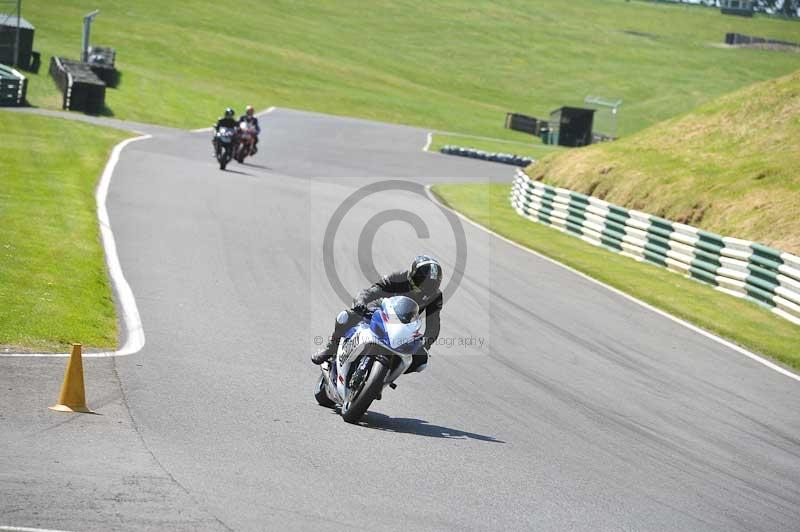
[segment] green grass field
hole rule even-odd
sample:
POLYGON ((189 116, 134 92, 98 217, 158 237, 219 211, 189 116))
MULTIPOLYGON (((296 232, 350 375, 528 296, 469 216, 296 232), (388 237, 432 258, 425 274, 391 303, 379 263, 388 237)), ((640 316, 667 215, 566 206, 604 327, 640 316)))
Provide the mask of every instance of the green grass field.
POLYGON ((567 151, 547 157, 525 170, 531 175, 547 183, 595 195, 613 203, 640 210, 730 236, 757 241, 800 256, 800 91, 800 69, 790 75, 760 83, 715 100, 681 117, 664 122, 616 142, 567 151))
MULTIPOLYGON (((226 106, 283 106, 400 123, 497 139, 471 142, 466 146, 497 151, 503 141, 531 143, 531 136, 503 129, 506 111, 544 116, 560 105, 579 105, 587 94, 624 99, 618 131, 624 136, 688 111, 705 102, 756 81, 769 79, 800 69, 800 54, 723 48, 720 44, 727 31, 800 42, 799 23, 757 17, 753 19, 723 16, 716 10, 624 0, 512 0, 376 1, 242 0, 230 8, 209 0, 173 2, 106 0, 24 1, 22 15, 37 27, 34 48, 43 54, 41 74, 30 76, 29 101, 38 107, 59 108, 61 99, 46 71, 51 54, 78 58, 82 15, 97 8, 101 11, 92 28, 92 43, 117 48, 117 65, 122 73, 120 86, 107 92, 108 113, 119 118, 190 128, 207 126, 226 106)), ((94 347, 115 345, 116 323, 97 231, 92 191, 110 147, 125 135, 114 131, 37 117, 2 114, 0 132, 0 245, 1 345, 39 349, 60 349, 75 339, 94 347), (68 151, 58 142, 65 136, 75 140, 68 151), (38 154, 36 172, 29 163, 31 152, 38 154)), ((541 156, 534 141, 530 155, 541 156)))
POLYGON ((432 189, 445 203, 487 228, 497 233, 636 297, 656 307, 754 351, 764 354, 800 370, 800 328, 777 316, 762 306, 721 293, 708 286, 647 263, 641 263, 584 242, 550 227, 527 220, 513 211, 509 201, 509 186, 505 184, 471 184, 467 185, 437 185, 432 189))
POLYGON ((62 120, 0 111, 2 147, 0 153, 0 291, 0 345, 15 350, 63 350, 72 342, 81 342, 88 347, 115 347, 118 340, 115 310, 98 230, 94 189, 112 147, 128 135, 120 131, 62 120), (62 142, 65 137, 70 139, 69 145, 62 142))
MULTIPOLYGON (((542 116, 564 104, 580 104, 587 93, 624 99, 619 128, 624 135, 689 110, 710 99, 750 83, 782 75, 800 67, 800 54, 721 48, 725 33, 732 31, 800 42, 800 24, 791 21, 723 16, 717 10, 625 0, 510 0, 376 1, 243 0, 228 8, 212 0, 185 0, 168 4, 154 0, 74 0, 68 1, 32 0, 24 2, 23 15, 36 26, 35 49, 40 50, 46 64, 52 54, 78 58, 82 15, 94 9, 101 9, 92 29, 92 43, 116 47, 123 82, 106 96, 109 109, 116 117, 183 127, 204 127, 229 104, 239 110, 248 102, 259 108, 275 105, 416 125, 433 129, 524 141, 531 137, 502 128, 506 111, 542 116)), ((37 106, 56 107, 60 102, 44 65, 41 74, 31 78, 30 99, 37 106)))
POLYGON ((557 146, 545 145, 538 141, 529 140, 528 142, 501 140, 503 139, 479 138, 471 136, 435 133, 432 137, 432 141, 428 151, 437 152, 444 146, 448 145, 481 150, 488 152, 498 152, 524 156, 537 160, 546 155, 564 149, 557 146))

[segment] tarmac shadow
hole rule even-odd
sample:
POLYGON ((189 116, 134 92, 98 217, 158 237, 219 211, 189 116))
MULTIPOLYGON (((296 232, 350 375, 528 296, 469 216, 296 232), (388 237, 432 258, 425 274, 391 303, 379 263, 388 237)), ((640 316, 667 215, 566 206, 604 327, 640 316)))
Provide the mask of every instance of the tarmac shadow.
POLYGON ((105 103, 101 108, 95 112, 86 112, 86 114, 90 116, 109 117, 115 117, 113 110, 109 107, 105 103))
POLYGON ((246 162, 245 162, 241 164, 245 166, 253 167, 265 170, 272 171, 272 168, 262 165, 246 162))
POLYGON ((450 439, 471 439, 480 441, 505 444, 507 442, 489 436, 431 424, 425 420, 410 418, 394 418, 378 413, 369 411, 359 424, 366 428, 398 433, 411 434, 428 437, 450 439))
POLYGON ((251 174, 245 172, 229 169, 231 168, 226 168, 226 169, 222 171, 226 172, 253 177, 251 174))

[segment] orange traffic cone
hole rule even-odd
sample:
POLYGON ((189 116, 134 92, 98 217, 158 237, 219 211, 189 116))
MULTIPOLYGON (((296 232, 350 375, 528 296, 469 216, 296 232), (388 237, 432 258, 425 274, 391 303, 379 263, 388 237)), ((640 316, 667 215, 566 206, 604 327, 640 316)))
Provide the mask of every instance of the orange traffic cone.
POLYGON ((63 412, 70 412, 93 413, 86 404, 81 350, 82 346, 79 342, 72 345, 71 355, 65 372, 58 404, 49 407, 51 410, 63 412))

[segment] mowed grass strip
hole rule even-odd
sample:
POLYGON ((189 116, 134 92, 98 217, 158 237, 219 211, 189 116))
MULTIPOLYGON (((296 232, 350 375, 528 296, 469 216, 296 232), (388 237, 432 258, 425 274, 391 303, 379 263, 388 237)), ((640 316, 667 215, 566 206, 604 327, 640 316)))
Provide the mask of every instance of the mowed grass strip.
MULTIPOLYGON (((46 63, 52 54, 77 58, 82 16, 94 9, 101 10, 92 27, 92 43, 115 47, 122 76, 119 88, 107 90, 106 103, 115 117, 182 127, 204 127, 230 104, 238 111, 248 102, 261 109, 273 105, 415 125, 431 129, 526 141, 525 135, 504 129, 505 112, 513 111, 546 118, 553 108, 581 103, 587 94, 623 99, 618 132, 625 135, 693 108, 701 103, 755 81, 772 78, 800 68, 800 54, 721 47, 726 31, 800 42, 800 23, 757 17, 749 19, 721 15, 718 9, 701 9, 660 3, 617 0, 445 0, 434 2, 423 0, 338 0, 329 3, 316 0, 242 0, 229 10, 212 0, 185 0, 167 3, 156 0, 78 0, 62 2, 41 1, 25 2, 22 14, 36 26, 36 46, 46 63)), ((35 105, 53 107, 61 103, 44 64, 40 74, 32 76, 28 95, 35 105)))
POLYGON ((601 281, 669 313, 734 342, 755 352, 759 352, 796 369, 800 369, 800 327, 780 318, 758 304, 721 293, 708 286, 647 263, 642 263, 589 244, 550 227, 527 220, 516 213, 509 203, 509 184, 434 185, 433 192, 447 204, 488 229, 601 281))
POLYGON ((86 347, 113 348, 117 342, 117 327, 115 309, 99 234, 94 191, 112 147, 129 135, 120 131, 63 120, 0 111, 2 142, 0 149, 0 347, 12 350, 63 350, 72 342, 82 342, 86 347))
POLYGON ((508 141, 501 139, 480 138, 464 135, 435 133, 432 137, 432 142, 427 151, 437 152, 443 147, 447 145, 480 150, 491 153, 504 153, 527 157, 536 160, 548 154, 563 149, 556 146, 545 145, 533 140, 533 137, 529 136, 530 142, 508 141))

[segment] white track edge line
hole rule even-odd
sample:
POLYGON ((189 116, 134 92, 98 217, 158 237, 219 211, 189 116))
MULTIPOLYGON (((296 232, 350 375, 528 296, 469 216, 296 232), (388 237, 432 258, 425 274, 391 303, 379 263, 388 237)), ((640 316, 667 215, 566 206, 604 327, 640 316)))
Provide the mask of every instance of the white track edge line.
POLYGON ((0 531, 26 532, 68 532, 68 531, 49 529, 36 528, 26 527, 6 526, 0 525, 0 531))
POLYGON ((512 245, 573 273, 605 288, 643 307, 708 338, 745 356, 773 370, 799 382, 800 376, 756 354, 721 337, 700 328, 684 320, 670 314, 603 282, 593 278, 586 274, 509 239, 487 228, 441 202, 431 190, 431 185, 426 185, 426 190, 430 199, 438 205, 452 212, 463 220, 512 245))
MULTIPOLYGON (((83 358, 101 358, 117 356, 125 356, 137 353, 145 345, 145 337, 141 320, 132 290, 124 276, 121 268, 106 206, 106 200, 111 179, 122 150, 130 143, 151 138, 150 134, 123 140, 114 147, 102 174, 96 190, 95 197, 97 205, 97 214, 106 260, 113 286, 116 291, 122 311, 122 320, 127 333, 125 343, 118 351, 108 352, 84 353, 83 358)), ((0 357, 68 357, 66 353, 0 353, 0 357)))
POLYGON ((424 152, 428 152, 430 146, 432 142, 432 138, 433 134, 432 132, 428 132, 427 135, 427 140, 422 150, 424 152))
MULTIPOLYGON (((204 128, 193 129, 189 131, 193 133, 209 132, 213 130, 213 127, 208 127, 204 128)), ((272 106, 256 114, 256 116, 261 116, 273 112, 277 108, 272 106)))

